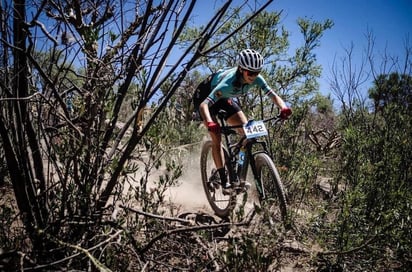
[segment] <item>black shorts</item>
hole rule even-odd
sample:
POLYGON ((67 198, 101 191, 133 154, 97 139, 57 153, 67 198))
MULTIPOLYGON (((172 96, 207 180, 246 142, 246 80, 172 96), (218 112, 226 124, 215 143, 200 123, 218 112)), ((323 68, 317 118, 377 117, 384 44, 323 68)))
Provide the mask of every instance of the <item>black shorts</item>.
POLYGON ((212 116, 216 116, 220 109, 225 111, 225 117, 224 117, 226 120, 231 116, 236 113, 241 111, 242 110, 236 101, 235 101, 231 98, 221 98, 214 104, 210 107, 209 108, 210 113, 212 116))

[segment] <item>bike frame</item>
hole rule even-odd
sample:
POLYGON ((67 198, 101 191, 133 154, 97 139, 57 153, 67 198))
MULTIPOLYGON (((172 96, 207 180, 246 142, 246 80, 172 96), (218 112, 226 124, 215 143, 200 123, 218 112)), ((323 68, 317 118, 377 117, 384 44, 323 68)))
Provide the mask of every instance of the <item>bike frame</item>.
POLYGON ((229 192, 225 191, 221 185, 221 181, 213 160, 212 140, 208 140, 203 144, 200 158, 202 182, 206 195, 207 199, 217 216, 227 218, 235 207, 237 202, 236 197, 239 193, 247 192, 249 185, 246 181, 246 177, 249 165, 251 166, 254 180, 259 198, 261 204, 266 203, 275 216, 280 215, 279 220, 284 221, 287 217, 287 203, 285 190, 275 165, 269 153, 266 139, 260 138, 267 135, 267 131, 262 123, 272 120, 276 123, 282 120, 277 116, 265 120, 249 121, 248 125, 230 126, 225 122, 225 111, 220 111, 217 115, 217 121, 221 126, 221 132, 224 143, 222 145, 225 163, 225 168, 233 189, 229 192), (237 133, 236 129, 244 128, 244 133, 237 133), (241 150, 244 155, 240 156, 239 153, 241 150))
MULTIPOLYGON (((239 179, 245 181, 247 176, 248 166, 250 165, 256 184, 259 193, 262 193, 262 189, 258 181, 260 181, 260 176, 258 176, 255 160, 255 155, 259 153, 265 153, 269 155, 266 141, 256 139, 258 138, 247 139, 244 134, 239 140, 234 143, 232 143, 230 139, 230 135, 239 134, 233 129, 242 128, 244 125, 232 126, 227 126, 224 117, 224 112, 219 112, 217 116, 220 122, 222 134, 224 135, 225 146, 227 150, 228 154, 228 158, 224 158, 230 160, 228 168, 230 180, 231 184, 238 182, 239 179), (245 158, 242 167, 237 167, 237 156, 242 146, 244 146, 245 150, 245 158), (253 152, 253 146, 258 145, 262 146, 259 151, 253 152)), ((272 120, 276 123, 282 120, 277 116, 266 119, 262 121, 265 123, 272 120)))

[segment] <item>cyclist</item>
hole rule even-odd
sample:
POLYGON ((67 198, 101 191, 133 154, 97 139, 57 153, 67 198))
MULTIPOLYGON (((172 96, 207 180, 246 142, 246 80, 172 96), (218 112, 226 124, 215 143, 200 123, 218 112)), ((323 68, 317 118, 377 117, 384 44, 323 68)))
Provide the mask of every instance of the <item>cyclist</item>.
POLYGON ((269 86, 260 74, 264 61, 260 53, 252 49, 245 49, 240 52, 238 58, 238 66, 225 70, 221 70, 211 75, 206 79, 200 83, 195 92, 193 98, 194 105, 205 125, 208 129, 212 140, 212 154, 214 162, 220 177, 224 193, 228 193, 231 185, 228 181, 225 171, 223 150, 221 146, 221 141, 220 126, 216 120, 216 115, 221 108, 226 112, 225 118, 229 125, 235 126, 242 125, 247 123, 247 119, 240 107, 232 98, 245 94, 253 87, 257 86, 264 90, 265 94, 271 98, 276 106, 280 108, 280 118, 287 119, 292 113, 291 109, 287 107, 283 99, 276 94, 269 86))

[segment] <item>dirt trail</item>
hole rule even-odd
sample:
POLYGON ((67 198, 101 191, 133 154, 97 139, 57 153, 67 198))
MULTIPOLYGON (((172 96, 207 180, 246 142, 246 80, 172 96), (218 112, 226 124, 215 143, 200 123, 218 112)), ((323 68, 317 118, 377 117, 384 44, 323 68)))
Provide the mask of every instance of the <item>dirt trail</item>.
MULTIPOLYGON (((173 204, 178 205, 184 212, 196 212, 200 211, 205 213, 214 214, 207 200, 203 187, 200 174, 200 154, 198 150, 194 151, 193 150, 181 161, 184 166, 183 176, 179 180, 179 185, 169 188, 167 193, 168 201, 173 204)), ((250 188, 247 202, 245 206, 245 210, 248 211, 253 208, 253 204, 257 199, 255 193, 255 187, 250 188)), ((243 200, 240 194, 237 199, 239 203, 243 200)))
POLYGON ((167 192, 167 196, 169 201, 177 205, 181 206, 182 210, 196 212, 194 211, 201 210, 207 212, 212 212, 205 195, 204 190, 202 186, 200 174, 199 160, 199 156, 191 154, 185 165, 183 175, 179 180, 179 186, 170 187, 167 192))
MULTIPOLYGON (((213 215, 214 213, 208 202, 202 185, 200 169, 200 149, 201 143, 193 145, 189 145, 178 147, 180 162, 183 166, 182 175, 178 180, 178 184, 174 186, 170 186, 165 193, 165 198, 166 204, 175 207, 179 212, 202 213, 213 215)), ((156 184, 159 180, 159 176, 165 174, 166 169, 162 169, 150 174, 148 187, 156 188, 156 184)), ((249 197, 244 210, 248 211, 253 208, 253 204, 256 200, 253 193, 255 189, 253 185, 249 192, 249 197)), ((125 183, 123 191, 124 194, 130 193, 134 190, 131 187, 137 188, 139 185, 135 182, 125 183)), ((139 170, 136 173, 132 174, 134 181, 138 180, 142 174, 139 170)), ((240 194, 238 200, 239 203, 243 200, 240 194)), ((118 212, 116 208, 115 215, 118 212)))
MULTIPOLYGON (((165 193, 165 199, 167 203, 176 207, 185 212, 193 212, 202 211, 208 213, 213 213, 213 212, 208 203, 202 185, 200 173, 200 155, 199 148, 201 144, 200 143, 195 145, 185 146, 177 148, 179 152, 180 162, 183 166, 182 175, 175 186, 170 186, 165 193)), ((139 187, 138 181, 143 174, 144 165, 139 161, 133 161, 140 166, 140 170, 132 174, 130 180, 124 184, 123 194, 133 194, 133 188, 139 187)), ((166 171, 164 167, 160 169, 150 173, 148 187, 157 188, 156 184, 159 180, 159 175, 164 175, 166 171)))

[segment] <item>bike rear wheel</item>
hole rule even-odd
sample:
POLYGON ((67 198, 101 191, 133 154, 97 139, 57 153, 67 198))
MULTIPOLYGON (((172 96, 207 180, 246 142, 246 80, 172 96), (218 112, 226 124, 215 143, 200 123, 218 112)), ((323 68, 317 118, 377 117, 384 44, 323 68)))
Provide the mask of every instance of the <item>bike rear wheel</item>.
MULTIPOLYGON (((211 207, 217 216, 224 218, 229 216, 235 205, 236 201, 236 194, 232 193, 228 195, 223 194, 222 187, 220 184, 220 177, 215 166, 212 154, 212 141, 209 140, 204 143, 201 152, 201 162, 200 160, 201 174, 203 187, 208 201, 211 207)), ((228 155, 226 150, 224 148, 225 160, 228 163, 228 155)), ((226 173, 228 173, 226 165, 226 173)))
POLYGON ((279 174, 275 165, 269 155, 265 153, 257 153, 255 156, 255 161, 257 172, 259 178, 257 182, 259 196, 262 207, 267 207, 269 211, 274 211, 272 214, 272 218, 278 221, 286 222, 287 217, 287 203, 285 190, 279 174))

